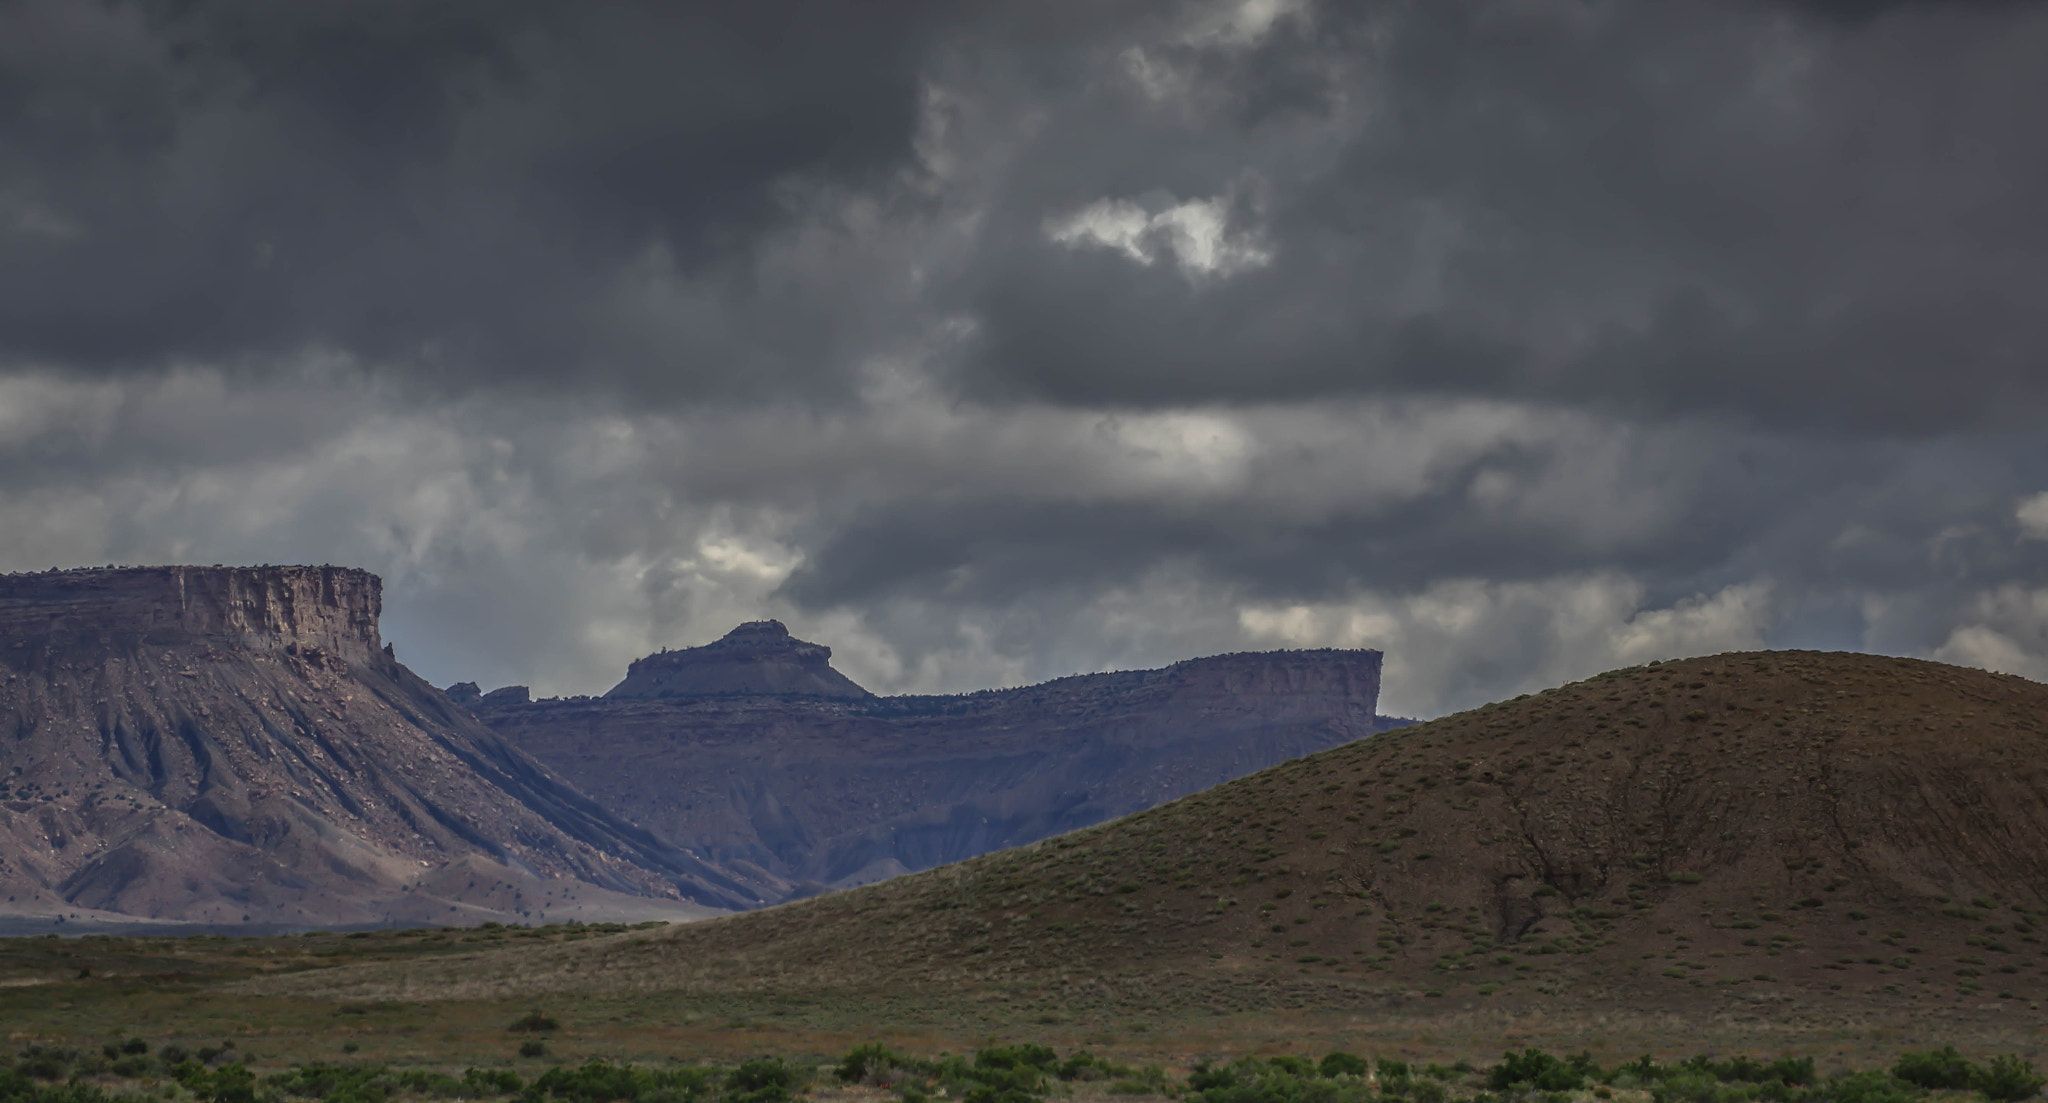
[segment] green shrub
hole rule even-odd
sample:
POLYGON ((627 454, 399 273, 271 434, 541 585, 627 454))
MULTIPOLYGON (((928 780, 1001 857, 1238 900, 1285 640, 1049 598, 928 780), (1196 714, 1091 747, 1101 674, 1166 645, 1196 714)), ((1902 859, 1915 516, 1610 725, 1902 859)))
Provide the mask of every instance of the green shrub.
POLYGON ((1058 1067, 1060 1063, 1056 1053, 1049 1046, 1027 1043, 1018 1045, 986 1047, 975 1054, 975 1067, 987 1069, 1009 1069, 1030 1068, 1048 1072, 1058 1067))
MULTIPOLYGON (((1189 1075, 1189 1103, 1372 1103, 1375 1094, 1367 1083, 1353 1074, 1338 1073, 1340 1080, 1323 1075, 1320 1066, 1298 1057, 1283 1056, 1264 1061, 1249 1056, 1222 1067, 1199 1063, 1189 1075)), ((1382 1066, 1381 1098, 1394 1097, 1404 1093, 1412 1086, 1406 1077, 1406 1066, 1390 1061, 1382 1066), (1400 1072, 1399 1079, 1384 1079, 1388 1072, 1400 1072)), ((1356 1066, 1342 1060, 1337 1064, 1355 1068, 1365 1064, 1361 1059, 1356 1066)))
POLYGON ((1831 1081, 1818 1095, 1830 1103, 1910 1103, 1914 1098, 1907 1083, 1879 1071, 1863 1071, 1840 1076, 1831 1081))
POLYGON ((2015 1054, 1995 1056, 1984 1069, 1978 1070, 1973 1080, 1973 1086, 1990 1099, 2004 1103, 2010 1103, 2031 1098, 2048 1085, 2048 1079, 2039 1074, 2032 1062, 2024 1060, 2015 1054))
POLYGON ((476 1096, 512 1095, 521 1092, 525 1083, 517 1073, 503 1069, 481 1069, 472 1067, 466 1070, 460 1082, 466 1094, 476 1096))
POLYGON ((24 1076, 39 1080, 54 1081, 66 1078, 79 1055, 76 1051, 63 1047, 30 1044, 23 1050, 14 1062, 14 1070, 24 1076))
POLYGON ((891 1070, 911 1067, 911 1061, 880 1043, 866 1043, 849 1050, 835 1068, 834 1073, 837 1078, 846 1083, 864 1082, 870 1078, 884 1075, 891 1070))
POLYGON ((665 1102, 689 1103, 711 1096, 711 1075, 706 1070, 691 1068, 649 1070, 592 1059, 581 1066, 549 1069, 529 1085, 522 1097, 529 1103, 541 1103, 549 1099, 583 1103, 633 1103, 656 1095, 665 1102))
POLYGON ((1956 1051, 1952 1045, 1938 1051, 1910 1052, 1902 1054, 1891 1071, 1893 1077, 1922 1088, 1960 1090, 1970 1088, 1974 1071, 1970 1062, 1956 1051))
POLYGON ((256 1094, 254 1077, 244 1064, 234 1063, 216 1070, 210 1077, 210 1098, 213 1103, 255 1103, 256 1094))
POLYGON ((1746 1103, 1757 1098, 1759 1093, 1755 1087, 1746 1083, 1729 1084, 1708 1070, 1694 1066, 1682 1066, 1667 1073, 1662 1081, 1652 1088, 1652 1103, 1746 1103))
POLYGON ((1317 1066, 1318 1073, 1325 1078, 1339 1076, 1364 1076, 1370 1069, 1368 1062, 1363 1058, 1337 1050, 1325 1056, 1317 1066))
POLYGON ((1505 1054, 1502 1063, 1489 1070, 1488 1083, 1491 1088, 1500 1091, 1519 1086, 1527 1086, 1546 1093, 1575 1091, 1583 1087, 1588 1079, 1598 1077, 1600 1071, 1588 1054, 1579 1054, 1563 1061, 1537 1048, 1529 1048, 1518 1054, 1511 1051, 1505 1054))
POLYGON ((725 1078, 723 1097, 726 1103, 788 1103, 803 1084, 805 1079, 796 1067, 778 1058, 757 1058, 745 1062, 733 1069, 725 1078))
POLYGON ((1156 1086, 1163 1091, 1165 1084, 1163 1071, 1154 1066, 1135 1069, 1096 1056, 1084 1050, 1075 1053, 1059 1064, 1056 1074, 1058 1079, 1068 1082, 1109 1080, 1127 1083, 1143 1083, 1156 1086))

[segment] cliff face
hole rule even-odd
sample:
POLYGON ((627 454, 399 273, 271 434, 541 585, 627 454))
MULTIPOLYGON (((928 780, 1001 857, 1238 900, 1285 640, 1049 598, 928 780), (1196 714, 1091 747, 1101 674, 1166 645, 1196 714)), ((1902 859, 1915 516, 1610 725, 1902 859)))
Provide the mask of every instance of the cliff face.
POLYGON ((621 814, 751 882, 774 885, 788 895, 859 884, 1020 844, 1150 807, 1282 761, 1347 742, 1400 723, 1375 715, 1381 657, 1377 651, 1297 651, 1215 656, 1155 670, 1076 676, 1025 688, 951 696, 882 697, 740 692, 681 693, 694 650, 660 655, 673 671, 666 694, 568 699, 479 708, 483 721, 621 814))
POLYGON ((98 913, 216 924, 452 923, 537 914, 568 915, 648 897, 732 907, 757 903, 761 895, 607 813, 417 678, 379 645, 380 581, 366 572, 324 567, 248 568, 173 567, 56 572, 0 578, 0 730, 13 738, 0 740, 0 890, 14 914, 98 913))
POLYGON ((157 646, 206 642, 263 649, 308 648, 355 663, 372 663, 380 649, 381 580, 364 570, 323 566, 317 567, 223 568, 172 567, 74 570, 0 576, 0 637, 16 649, 36 647, 131 650, 142 644, 157 646))

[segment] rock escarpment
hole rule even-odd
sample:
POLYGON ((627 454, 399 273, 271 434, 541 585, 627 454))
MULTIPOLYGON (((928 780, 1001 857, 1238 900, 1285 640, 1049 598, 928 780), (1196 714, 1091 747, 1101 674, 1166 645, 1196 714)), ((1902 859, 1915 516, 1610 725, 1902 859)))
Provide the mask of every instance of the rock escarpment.
POLYGON ((1376 651, 1332 650, 1226 655, 1182 662, 1164 669, 1076 676, 1025 688, 949 696, 873 697, 825 664, 828 649, 789 638, 778 623, 744 626, 715 645, 649 656, 607 696, 496 704, 486 695, 477 706, 482 720, 611 809, 749 882, 776 886, 788 896, 864 883, 1031 841, 1133 812, 1292 758, 1344 743, 1400 723, 1375 715, 1381 657, 1376 651))
POLYGON ((225 568, 170 567, 68 571, 0 577, 0 734, 0 819, 0 914, 123 916, 220 925, 312 925, 474 922, 484 918, 592 914, 592 908, 647 912, 659 898, 733 908, 759 902, 762 894, 608 813, 404 668, 379 640, 380 582, 368 572, 329 567, 225 568))

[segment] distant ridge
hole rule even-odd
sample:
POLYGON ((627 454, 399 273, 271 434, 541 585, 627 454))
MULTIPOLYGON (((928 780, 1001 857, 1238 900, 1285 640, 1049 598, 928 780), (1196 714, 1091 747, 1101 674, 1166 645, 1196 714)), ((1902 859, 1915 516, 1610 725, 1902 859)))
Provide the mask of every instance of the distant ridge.
POLYGON ((829 648, 791 639, 779 623, 757 621, 706 647, 661 653, 636 662, 625 682, 604 697, 530 701, 521 693, 463 694, 485 722, 610 807, 751 883, 776 886, 785 897, 856 885, 1027 842, 1141 809, 1286 759, 1340 744, 1400 723, 1375 714, 1382 655, 1364 650, 1283 651, 1206 657, 1158 669, 1072 676, 1029 687, 946 696, 874 697, 829 669, 829 648))

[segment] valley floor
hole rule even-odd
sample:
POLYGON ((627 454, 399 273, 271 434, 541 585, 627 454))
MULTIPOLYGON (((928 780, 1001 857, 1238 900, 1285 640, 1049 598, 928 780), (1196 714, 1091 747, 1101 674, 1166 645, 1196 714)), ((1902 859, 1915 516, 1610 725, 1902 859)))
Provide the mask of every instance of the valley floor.
POLYGON ((249 993, 251 980, 297 973, 306 982, 342 965, 458 965, 471 970, 514 968, 538 944, 636 937, 620 925, 329 933, 270 937, 0 938, 0 1016, 14 1045, 37 1042, 89 1048, 131 1035, 195 1046, 231 1041, 255 1069, 340 1060, 451 1068, 482 1064, 535 1074, 553 1062, 735 1060, 768 1053, 809 1062, 831 1060, 857 1044, 878 1041, 909 1054, 962 1053, 994 1041, 1030 1041, 1183 1072, 1196 1061, 1251 1053, 1319 1056, 1334 1049, 1413 1061, 1491 1063, 1506 1049, 1585 1050, 1610 1065, 1647 1053, 1666 1063, 1699 1053, 1814 1056, 1823 1067, 1872 1067, 1906 1050, 1953 1044, 1967 1053, 2048 1057, 2048 1015, 2028 1001, 1976 1000, 1924 1005, 1733 1001, 1711 990, 1661 1007, 1631 1007, 1535 993, 1449 999, 1263 974, 1215 981, 1168 998, 1141 978, 1096 978, 1062 987, 961 986, 738 994, 677 990, 496 999, 335 998, 249 993), (558 1022, 543 1059, 516 1056, 523 1036, 508 1025, 535 1010, 558 1022))

